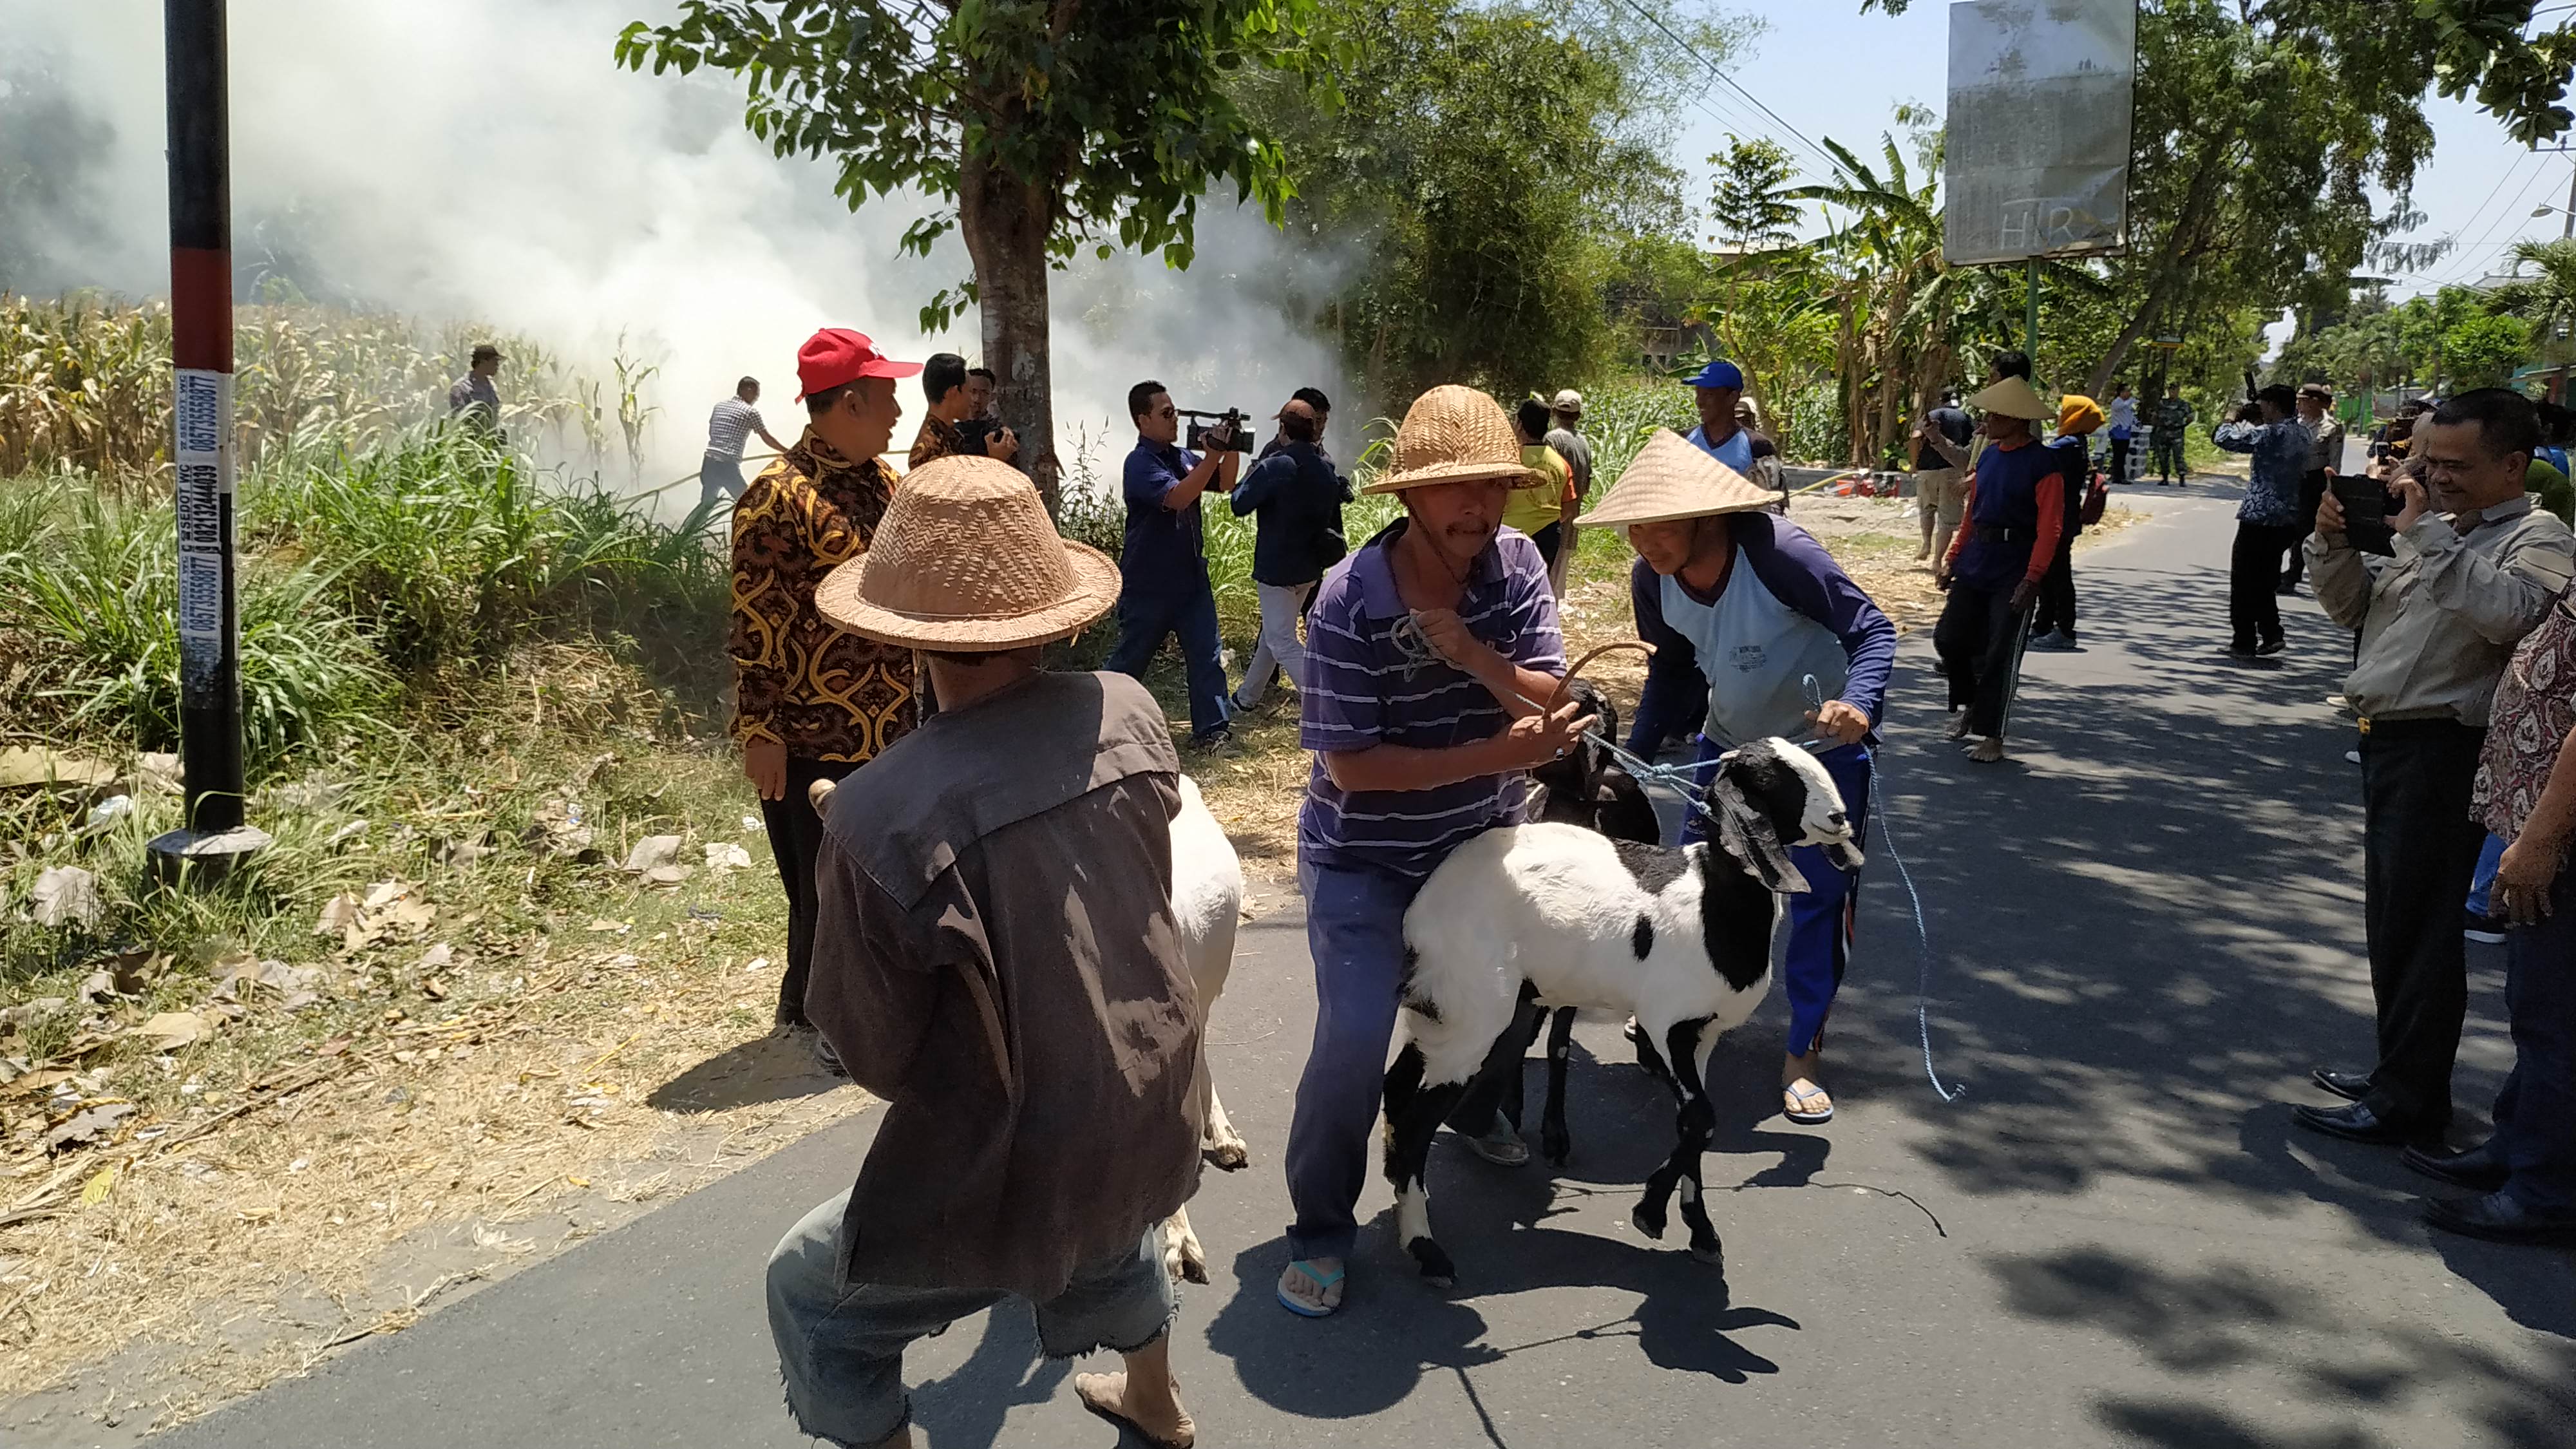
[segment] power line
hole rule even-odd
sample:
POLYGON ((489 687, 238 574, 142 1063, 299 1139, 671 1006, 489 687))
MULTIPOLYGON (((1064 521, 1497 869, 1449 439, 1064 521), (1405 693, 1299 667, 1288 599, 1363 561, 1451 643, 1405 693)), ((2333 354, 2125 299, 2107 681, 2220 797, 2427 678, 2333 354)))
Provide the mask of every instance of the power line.
POLYGON ((1717 82, 1723 84, 1805 146, 1830 168, 1839 169, 1839 164, 1828 151, 1783 118, 1725 72, 1723 68, 1702 55, 1636 0, 1619 0, 1707 69, 1717 82))
POLYGON ((2488 194, 2466 220, 2451 230, 2448 238, 2455 241, 2480 219, 2502 189, 2521 168, 2524 161, 2537 153, 2526 151, 2518 155, 2488 194))
MULTIPOLYGON (((2505 225, 2529 194, 2532 187, 2538 183, 2546 173, 2546 166, 2534 170, 2514 199, 2489 225, 2476 241, 2465 244, 2461 249, 2464 253, 2484 246, 2497 229, 2505 225)), ((2444 274, 2443 283, 2456 280, 2461 268, 2457 266, 2444 274)), ((2461 259, 2463 266, 2472 260, 2464 255, 2461 259)), ((2485 275, 2482 269, 2478 275, 2485 275)))

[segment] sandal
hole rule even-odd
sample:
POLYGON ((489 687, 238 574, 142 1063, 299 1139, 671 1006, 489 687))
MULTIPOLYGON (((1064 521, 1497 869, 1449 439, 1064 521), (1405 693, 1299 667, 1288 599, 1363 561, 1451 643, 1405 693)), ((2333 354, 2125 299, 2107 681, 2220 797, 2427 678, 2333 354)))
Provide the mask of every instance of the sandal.
POLYGON ((1802 1125, 1816 1125, 1832 1121, 1834 1108, 1829 1095, 1809 1079, 1802 1078, 1784 1087, 1784 1117, 1790 1122, 1802 1125), (1807 1105, 1821 1101, 1821 1109, 1807 1105))
MULTIPOLYGON (((1329 1317, 1338 1311, 1339 1304, 1319 1306, 1307 1304, 1291 1296, 1283 1289, 1277 1289, 1276 1295, 1281 1305, 1292 1313, 1304 1318, 1317 1319, 1329 1317)), ((1307 1260, 1296 1260, 1289 1263, 1289 1269, 1302 1274, 1315 1284, 1319 1290, 1328 1289, 1342 1282, 1347 1277, 1347 1268, 1335 1270, 1329 1277, 1318 1273, 1307 1260)))

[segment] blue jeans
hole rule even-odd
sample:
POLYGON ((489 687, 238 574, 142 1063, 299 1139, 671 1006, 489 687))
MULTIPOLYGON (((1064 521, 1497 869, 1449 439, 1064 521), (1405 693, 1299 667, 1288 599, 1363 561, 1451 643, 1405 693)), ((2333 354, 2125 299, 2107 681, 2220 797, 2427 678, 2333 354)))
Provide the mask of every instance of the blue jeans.
POLYGON ((1355 1206, 1365 1185, 1405 966, 1403 918, 1423 882, 1379 869, 1317 866, 1300 853, 1299 884, 1307 909, 1309 944, 1316 975, 1317 1014, 1310 1054, 1297 1089, 1284 1162, 1295 1217, 1288 1234, 1295 1259, 1349 1258, 1356 1238, 1355 1206))
MULTIPOLYGON (((902 1380, 902 1355, 909 1345, 1010 1296, 998 1290, 877 1285, 846 1282, 842 1276, 844 1220, 850 1195, 845 1193, 812 1209, 775 1247, 767 1268, 768 1312, 791 1415, 804 1434, 843 1446, 875 1445, 909 1423, 910 1405, 902 1380)), ((1083 1266, 1061 1295, 1034 1308, 1041 1346, 1049 1357, 1074 1357, 1102 1348, 1132 1353, 1168 1333, 1177 1303, 1162 1263, 1159 1223, 1132 1247, 1083 1266)))
POLYGON ((1202 579, 1195 589, 1180 592, 1129 590, 1122 592, 1117 608, 1121 633, 1105 668, 1141 679, 1167 636, 1177 634, 1185 666, 1193 737, 1204 741, 1225 728, 1228 718, 1218 618, 1212 588, 1202 579))
MULTIPOLYGON (((1856 923, 1858 873, 1847 873, 1835 866, 1820 846, 1792 847, 1790 857, 1811 888, 1788 898, 1789 930, 1780 983, 1792 1010, 1786 1050, 1790 1056, 1805 1056, 1817 1047, 1831 1007, 1847 972, 1856 923)), ((1818 756, 1840 791, 1856 842, 1865 846, 1873 772, 1865 743, 1832 749, 1818 756)), ((1714 763, 1727 747, 1702 737, 1696 779, 1703 790, 1714 775, 1714 763)), ((1695 811, 1686 815, 1682 836, 1684 843, 1706 840, 1704 819, 1695 811)))
POLYGON ((2477 916, 2490 916, 2490 894, 2506 842, 2489 832, 2477 861, 2466 903, 2466 911, 2477 916))
POLYGON ((2552 912, 2535 925, 2512 927, 2507 934, 2506 1006, 2517 1061, 2492 1111, 2497 1132, 2484 1151, 2509 1169, 2506 1192, 2525 1207, 2550 1216, 2576 1215, 2576 873, 2563 869, 2550 888, 2552 912))

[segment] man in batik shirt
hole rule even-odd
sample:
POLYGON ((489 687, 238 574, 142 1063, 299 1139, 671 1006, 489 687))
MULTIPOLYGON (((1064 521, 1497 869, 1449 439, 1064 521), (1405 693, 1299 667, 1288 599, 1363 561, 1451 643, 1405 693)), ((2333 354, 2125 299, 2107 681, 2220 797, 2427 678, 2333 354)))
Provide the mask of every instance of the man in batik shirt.
POLYGON ((790 906, 787 963, 775 1015, 779 1027, 811 1033, 804 1002, 813 951, 816 904, 815 863, 823 832, 807 792, 818 779, 840 780, 914 727, 916 717, 912 653, 835 630, 814 609, 814 590, 829 569, 866 551, 897 483, 881 457, 901 413, 894 380, 919 374, 922 365, 888 360, 860 333, 827 328, 815 334, 799 352, 799 374, 810 422, 802 437, 748 486, 732 513, 732 614, 727 648, 735 668, 736 706, 732 732, 744 750, 745 770, 760 795, 767 831, 790 906))

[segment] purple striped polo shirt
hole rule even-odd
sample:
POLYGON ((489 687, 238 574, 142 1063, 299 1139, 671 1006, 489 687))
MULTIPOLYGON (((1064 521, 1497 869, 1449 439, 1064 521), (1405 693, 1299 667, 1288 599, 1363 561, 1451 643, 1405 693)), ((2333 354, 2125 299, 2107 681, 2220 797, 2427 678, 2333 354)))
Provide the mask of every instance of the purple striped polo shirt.
MULTIPOLYGON (((1479 741, 1503 732, 1510 718, 1482 684, 1436 657, 1410 655, 1396 640, 1397 625, 1411 616, 1398 595, 1389 550, 1406 524, 1399 519, 1326 574, 1309 615, 1300 743, 1318 754, 1300 816, 1300 857, 1327 868, 1374 868, 1414 877, 1426 876, 1455 846, 1484 829, 1521 820, 1529 790, 1525 773, 1494 775, 1415 792, 1345 792, 1334 785, 1319 756, 1383 744, 1434 750, 1479 741)), ((1532 540, 1505 528, 1475 563, 1456 611, 1475 637, 1523 667, 1561 675, 1566 665, 1563 639, 1543 560, 1532 540)))

